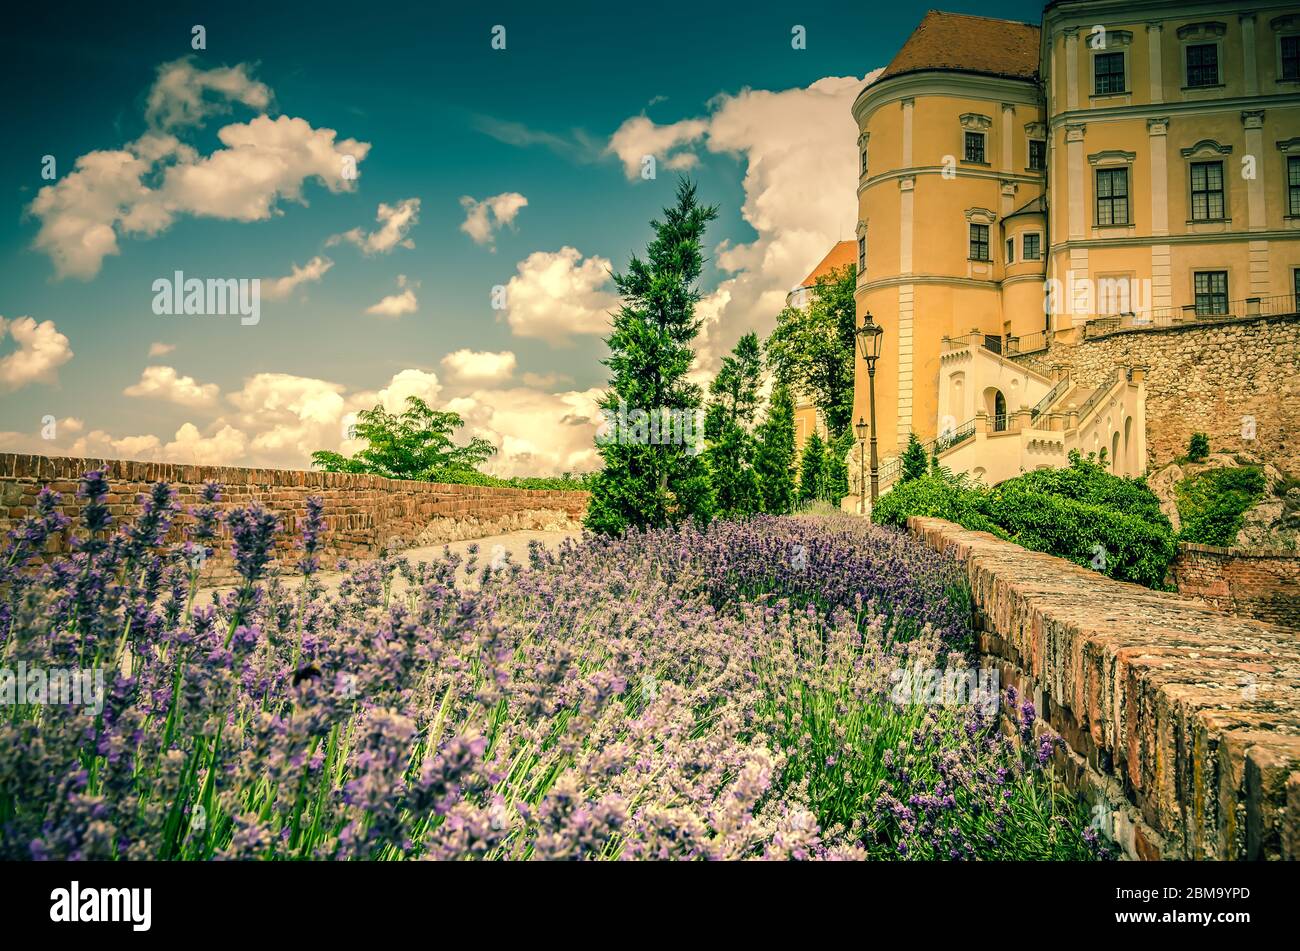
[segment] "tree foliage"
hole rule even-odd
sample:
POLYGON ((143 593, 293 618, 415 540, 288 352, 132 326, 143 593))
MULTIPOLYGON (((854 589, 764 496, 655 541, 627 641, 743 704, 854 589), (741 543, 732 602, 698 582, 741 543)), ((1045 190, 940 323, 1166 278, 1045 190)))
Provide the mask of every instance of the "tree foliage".
POLYGON ((757 474, 754 467, 755 443, 752 430, 758 406, 762 372, 762 358, 757 336, 750 332, 742 337, 730 355, 724 357, 718 373, 709 388, 710 397, 705 419, 705 436, 708 442, 705 458, 709 470, 717 514, 732 517, 756 513, 761 507, 757 474))
MULTIPOLYGON (((603 361, 610 371, 609 388, 599 404, 609 417, 630 406, 660 417, 693 418, 701 403, 701 389, 686 378, 694 357, 693 343, 701 325, 694 314, 699 295, 697 282, 703 268, 702 239, 707 223, 717 217, 717 207, 698 204, 695 185, 683 179, 678 185, 675 205, 664 210, 663 219, 651 221, 655 234, 643 259, 633 255, 626 272, 613 277, 623 301, 606 341, 611 355, 603 361)), ((678 439, 641 440, 619 431, 597 445, 605 466, 594 480, 585 524, 596 533, 619 534, 631 526, 664 526, 692 518, 708 520, 713 500, 698 442, 678 439)))
POLYGON ((380 404, 369 410, 360 411, 353 432, 355 438, 367 440, 368 445, 350 458, 334 451, 318 451, 312 454, 313 465, 325 471, 370 474, 399 479, 438 481, 439 474, 470 473, 497 451, 495 445, 476 436, 465 445, 457 445, 452 437, 465 423, 456 412, 434 410, 418 397, 408 396, 405 409, 399 414, 391 414, 380 404))
POLYGON ((794 402, 788 388, 778 385, 773 390, 765 418, 757 430, 754 468, 757 475, 763 511, 774 514, 786 514, 792 510, 795 500, 795 457, 794 402))
POLYGON ((776 382, 806 395, 816 406, 833 439, 849 429, 852 416, 856 322, 856 266, 852 264, 832 271, 813 285, 807 308, 786 307, 778 314, 776 327, 765 343, 767 360, 776 382))
POLYGON ((914 431, 909 436, 908 444, 901 458, 900 480, 906 482, 926 475, 929 468, 929 461, 922 445, 914 431))
POLYGON ((804 444, 800 459, 799 502, 805 503, 824 498, 825 490, 825 468, 826 446, 819 432, 814 430, 804 444))

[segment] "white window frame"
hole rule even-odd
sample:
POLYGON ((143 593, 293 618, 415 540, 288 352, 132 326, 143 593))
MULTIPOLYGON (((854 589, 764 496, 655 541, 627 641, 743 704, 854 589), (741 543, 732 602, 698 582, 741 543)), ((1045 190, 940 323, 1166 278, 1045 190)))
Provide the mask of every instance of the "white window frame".
POLYGON ((1283 78, 1282 38, 1287 37, 1293 37, 1300 38, 1300 15, 1291 14, 1277 17, 1270 21, 1270 27, 1275 37, 1275 61, 1276 67, 1275 76, 1277 84, 1300 84, 1300 74, 1291 78, 1283 78))
POLYGON ((1039 262, 1044 259, 1043 236, 1043 232, 1036 230, 1028 230, 1021 233, 1021 251, 1020 260, 1023 262, 1039 262), (1025 252, 1025 239, 1031 235, 1038 238, 1038 252, 1036 256, 1031 258, 1025 252))
POLYGON ((1180 86, 1184 95, 1190 93, 1194 96, 1198 93, 1222 89, 1226 84, 1225 72, 1224 41, 1227 30, 1227 25, 1216 20, 1183 25, 1177 32, 1180 43, 1180 86), (1187 58, 1189 46, 1216 45, 1217 83, 1208 85, 1191 86, 1189 82, 1189 70, 1187 58))
POLYGON ((1191 147, 1180 150, 1184 163, 1185 194, 1187 206, 1187 227, 1192 230, 1198 226, 1217 226, 1231 224, 1232 181, 1234 177, 1231 156, 1233 152, 1233 145, 1224 145, 1213 139, 1203 139, 1191 147), (1192 164, 1215 161, 1223 162, 1224 216, 1221 218, 1199 219, 1193 217, 1192 184, 1192 164))

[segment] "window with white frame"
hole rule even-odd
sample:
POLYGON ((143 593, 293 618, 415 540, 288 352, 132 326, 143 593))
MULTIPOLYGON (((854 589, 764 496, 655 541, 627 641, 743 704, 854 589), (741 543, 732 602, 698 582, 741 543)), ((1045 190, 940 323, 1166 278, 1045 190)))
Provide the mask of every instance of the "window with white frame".
POLYGON ((1289 155, 1287 159, 1287 186, 1288 194, 1287 215, 1291 217, 1300 217, 1300 155, 1289 155))
POLYGON ((1195 162, 1190 165, 1191 203, 1191 220, 1223 220, 1226 216, 1225 203, 1223 162, 1219 161, 1195 162))
POLYGON ((1096 222, 1098 226, 1129 225, 1128 179, 1128 167, 1120 168, 1100 168, 1096 170, 1096 222))
POLYGON ((1228 275, 1226 271, 1199 271, 1194 273, 1194 291, 1195 311, 1198 316, 1205 316, 1226 314, 1228 310, 1228 275))
POLYGON ((1035 261, 1040 259, 1041 251, 1041 235, 1036 232, 1025 233, 1022 237, 1022 259, 1026 261, 1035 261))
POLYGON ((1029 142, 1029 169, 1034 170, 1041 171, 1046 169, 1046 141, 1039 139, 1031 139, 1029 142))
POLYGON ((1015 259, 1015 242, 1014 238, 1007 238, 1005 243, 1006 247, 1006 258, 1005 263, 1009 265, 1013 264, 1015 259))
POLYGON ((971 222, 969 226, 969 256, 972 260, 981 261, 990 261, 989 225, 971 222))
POLYGON ((1095 53, 1093 58, 1094 70, 1094 94, 1099 95, 1119 94, 1126 91, 1125 68, 1125 54, 1121 52, 1095 53))
POLYGON ((1279 41, 1280 62, 1279 79, 1286 81, 1300 81, 1300 34, 1280 36, 1279 41))
POLYGON ((964 160, 969 162, 985 164, 985 133, 967 130, 964 134, 964 160))
POLYGON ((1218 59, 1219 47, 1217 43, 1189 44, 1186 49, 1186 85, 1191 88, 1215 86, 1219 85, 1219 63, 1218 59))

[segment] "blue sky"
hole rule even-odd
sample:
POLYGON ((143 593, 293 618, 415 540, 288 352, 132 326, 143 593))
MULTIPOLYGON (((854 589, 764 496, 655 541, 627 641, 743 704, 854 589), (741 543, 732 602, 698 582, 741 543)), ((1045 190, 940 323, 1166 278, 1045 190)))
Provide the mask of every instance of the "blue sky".
MULTIPOLYGON (((752 4, 746 6, 565 4, 563 13, 504 3, 477 11, 434 4, 132 4, 131 13, 67 7, 11 13, 0 47, 7 97, 0 183, 0 449, 212 463, 305 466, 312 448, 356 449, 341 438, 350 413, 381 400, 394 407, 409 392, 463 412, 468 426, 502 448, 491 468, 506 474, 590 469, 593 401, 604 381, 602 315, 614 303, 605 274, 647 243, 649 223, 685 171, 722 213, 708 235, 711 263, 703 281, 701 374, 746 330, 769 331, 783 294, 854 224, 854 131, 847 107, 869 73, 885 64, 925 12, 920 5, 752 4), (237 317, 156 315, 152 283, 178 270, 190 277, 263 280, 260 322, 245 327, 237 317), (272 300, 267 290, 297 267, 316 272, 272 300), (356 181, 343 180, 334 165, 350 149, 361 154, 356 181), (655 180, 638 175, 642 154, 657 156, 655 180), (806 27, 807 49, 791 49, 791 28, 806 27), (492 287, 506 287, 506 310, 491 308, 492 287), (191 49, 194 24, 205 27, 206 49, 191 49), (505 50, 491 49, 493 26, 505 26, 505 50), (54 156, 56 178, 41 178, 45 155, 54 156)), ((953 2, 946 9, 1036 22, 1038 4, 953 2)))

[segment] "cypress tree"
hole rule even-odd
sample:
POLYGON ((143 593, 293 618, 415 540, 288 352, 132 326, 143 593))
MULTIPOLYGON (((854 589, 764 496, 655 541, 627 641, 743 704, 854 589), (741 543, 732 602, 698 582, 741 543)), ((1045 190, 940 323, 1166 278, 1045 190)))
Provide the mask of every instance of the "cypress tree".
POLYGON ((785 514, 791 511, 795 500, 794 402, 788 387, 778 386, 773 389, 766 417, 758 429, 754 468, 757 474, 763 512, 775 514, 785 514))

